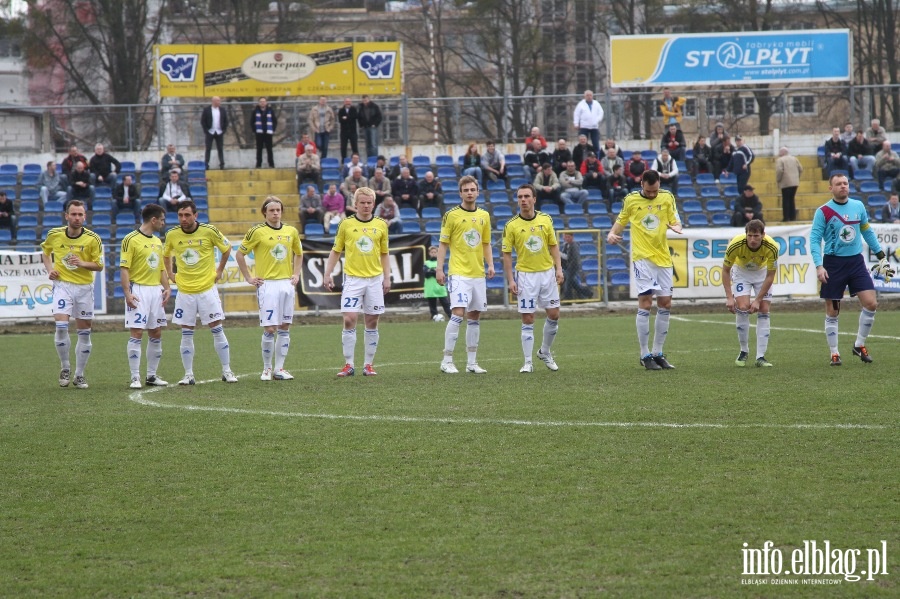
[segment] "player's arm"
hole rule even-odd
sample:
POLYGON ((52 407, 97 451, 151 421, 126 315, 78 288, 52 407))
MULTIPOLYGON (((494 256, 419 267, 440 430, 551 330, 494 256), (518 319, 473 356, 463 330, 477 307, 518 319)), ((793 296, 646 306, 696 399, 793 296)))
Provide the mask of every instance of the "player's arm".
POLYGON ((302 254, 294 254, 293 261, 293 273, 290 279, 292 286, 296 286, 299 282, 302 275, 302 254))
POLYGON ((162 301, 163 305, 167 302, 171 295, 171 290, 168 273, 164 268, 160 272, 160 283, 163 288, 162 295, 162 301))
POLYGON ((879 275, 884 278, 885 282, 889 282, 895 274, 895 269, 891 267, 885 253, 882 249, 875 233, 867 220, 861 224, 860 229, 864 239, 871 250, 875 252, 876 256, 879 260, 878 264, 871 268, 872 274, 879 275))
POLYGON ((324 276, 324 284, 326 288, 330 290, 334 288, 333 276, 333 272, 340 258, 340 253, 332 249, 326 262, 324 276))
POLYGON ((175 283, 176 281, 176 274, 173 269, 173 260, 171 256, 164 256, 163 259, 166 274, 170 282, 175 283))
POLYGON ((554 262, 556 274, 556 279, 558 284, 562 284, 564 279, 564 275, 561 263, 561 255, 558 245, 551 245, 549 249, 552 258, 554 262))
POLYGON ((512 256, 511 252, 503 251, 501 255, 503 266, 506 276, 508 287, 511 293, 516 294, 518 293, 518 288, 515 279, 512 263, 512 256))
POLYGON ((822 244, 822 240, 825 228, 825 222, 824 215, 821 209, 817 209, 814 215, 813 222, 811 227, 809 240, 810 246, 810 253, 815 266, 818 280, 823 283, 827 282, 828 278, 828 274, 823 265, 822 244))
POLYGON ((130 269, 126 266, 120 266, 120 272, 121 284, 126 304, 130 309, 136 309, 138 304, 138 299, 133 296, 131 292, 130 269))
POLYGON ((383 291, 386 295, 389 291, 391 286, 391 279, 390 256, 389 252, 385 252, 380 255, 381 264, 383 272, 383 291))
POLYGON ((672 195, 671 212, 672 219, 667 223, 667 227, 671 230, 677 234, 682 234, 682 224, 677 208, 674 195, 672 195))
POLYGON ((493 259, 493 255, 490 242, 486 242, 488 243, 483 243, 483 250, 484 260, 487 265, 487 278, 493 278, 495 274, 495 269, 493 259))
POLYGON ((54 267, 53 262, 52 255, 48 254, 42 252, 41 256, 44 267, 48 274, 48 278, 54 281, 59 279, 59 273, 54 267))
POLYGON ((618 220, 613 223, 612 227, 607 237, 607 243, 612 245, 616 245, 621 242, 623 238, 622 238, 621 234, 624 230, 625 226, 618 222, 618 220))
POLYGON ((446 276, 444 272, 444 264, 448 246, 446 242, 440 241, 439 243, 436 260, 435 275, 437 283, 444 286, 446 281, 446 276))
POLYGON ((222 280, 226 265, 230 257, 232 249, 230 245, 228 245, 227 248, 221 251, 222 255, 217 266, 216 271, 216 281, 222 280))
POLYGON ((722 272, 722 284, 725 292, 726 300, 726 307, 730 313, 735 313, 735 301, 732 289, 732 280, 731 271, 732 263, 727 254, 723 263, 722 272))
POLYGON ((240 248, 238 251, 236 258, 239 268, 246 282, 251 285, 258 288, 263 284, 263 280, 252 275, 246 262, 245 255, 240 248))

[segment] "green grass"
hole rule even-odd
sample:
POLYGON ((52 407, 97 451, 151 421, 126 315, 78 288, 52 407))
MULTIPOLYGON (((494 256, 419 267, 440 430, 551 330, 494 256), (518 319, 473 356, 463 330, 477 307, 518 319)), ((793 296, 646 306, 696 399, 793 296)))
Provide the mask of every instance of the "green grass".
MULTIPOLYGON (((5 335, 0 420, 0 596, 269 597, 749 597, 782 595, 784 587, 741 585, 743 542, 756 549, 769 539, 788 554, 806 540, 864 550, 888 542, 888 577, 836 586, 799 586, 790 591, 794 596, 895 597, 900 591, 897 568, 900 515, 896 365, 892 359, 900 315, 880 311, 868 345, 876 363, 865 366, 850 354, 854 336, 842 335, 843 368, 829 368, 820 313, 777 313, 768 356, 775 369, 734 368, 737 344, 731 315, 688 315, 673 322, 666 352, 678 370, 646 373, 638 364, 633 315, 563 319, 555 350, 561 371, 553 373, 536 361, 534 374, 522 376, 518 322, 486 319, 478 358, 488 375, 443 375, 437 370, 444 327, 433 323, 383 323, 377 378, 335 379, 341 365, 339 325, 294 326, 288 365, 296 381, 260 383, 259 329, 227 328, 239 385, 218 382, 129 393, 124 333, 96 333, 86 391, 56 387, 58 368, 51 335, 5 335)), ((219 376, 209 332, 198 330, 196 375, 205 381, 219 376)), ((172 383, 182 376, 176 331, 166 331, 161 375, 172 383)), ((856 331, 856 312, 841 318, 842 332, 856 331)), ((464 365, 461 337, 456 365, 464 365)))

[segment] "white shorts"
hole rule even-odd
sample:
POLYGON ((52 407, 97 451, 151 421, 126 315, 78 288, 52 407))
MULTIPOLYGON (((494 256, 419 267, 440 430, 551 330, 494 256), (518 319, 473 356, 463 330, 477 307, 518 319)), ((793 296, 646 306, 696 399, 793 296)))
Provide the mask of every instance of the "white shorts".
POLYGON ((225 318, 220 296, 217 288, 214 286, 207 291, 195 294, 185 293, 180 293, 176 296, 175 309, 173 315, 173 324, 195 326, 198 315, 203 326, 225 318))
POLYGON ((663 267, 655 264, 648 259, 641 259, 633 263, 633 272, 638 295, 650 294, 665 297, 673 296, 672 267, 663 267))
POLYGON ((146 285, 132 284, 131 293, 137 300, 137 306, 134 310, 126 306, 125 319, 125 327, 131 329, 140 329, 153 330, 163 326, 168 326, 162 298, 163 289, 161 285, 146 285))
POLYGON ((452 308, 462 307, 469 311, 475 311, 482 312, 487 310, 486 279, 482 277, 474 278, 457 275, 449 275, 446 285, 452 308))
POLYGON ((373 277, 359 277, 348 275, 344 277, 341 299, 341 312, 362 312, 366 314, 383 314, 385 310, 383 287, 384 274, 373 277))
POLYGON ((277 280, 265 280, 262 286, 258 288, 258 298, 260 326, 277 326, 283 324, 291 324, 293 319, 295 300, 295 289, 289 279, 279 279, 277 280))
POLYGON ((516 272, 515 279, 518 286, 518 313, 534 313, 537 309, 558 308, 560 304, 559 286, 556 281, 555 269, 552 268, 542 272, 516 272))
POLYGON ((53 285, 53 301, 52 314, 64 314, 77 319, 91 320, 93 318, 94 302, 93 284, 79 284, 63 281, 55 281, 53 285))
MULTIPOLYGON (((735 297, 757 295, 767 275, 767 271, 763 269, 757 270, 748 270, 734 264, 731 271, 732 275, 732 292, 735 297)), ((770 286, 769 290, 763 298, 764 301, 771 301, 772 297, 772 290, 770 286)))

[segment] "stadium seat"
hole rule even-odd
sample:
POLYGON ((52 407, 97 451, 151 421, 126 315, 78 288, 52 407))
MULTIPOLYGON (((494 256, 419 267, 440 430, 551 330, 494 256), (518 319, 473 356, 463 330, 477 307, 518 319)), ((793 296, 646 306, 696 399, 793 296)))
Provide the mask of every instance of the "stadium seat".
POLYGON ((133 213, 129 212, 123 212, 116 215, 115 222, 116 226, 124 226, 131 227, 135 225, 135 218, 133 213))
MULTIPOLYGON (((91 226, 109 226, 112 224, 111 215, 108 213, 99 213, 95 212, 92 216, 91 221, 91 226)), ((133 222, 133 215, 132 220, 133 222)))
POLYGON ((614 271, 612 270, 621 271, 627 271, 629 267, 626 260, 623 258, 616 257, 618 258, 611 258, 607 259, 607 265, 606 263, 607 270, 614 271))
POLYGON ((120 174, 125 175, 127 174, 134 175, 136 174, 136 164, 132 161, 120 161, 120 174))
POLYGON ((677 195, 680 199, 696 198, 697 194, 692 186, 686 186, 680 187, 677 195))
POLYGON ((340 169, 340 162, 338 158, 332 157, 321 158, 321 166, 323 171, 327 169, 338 170, 340 169))
POLYGON ((601 215, 596 217, 592 220, 592 224, 593 228, 608 229, 612 227, 612 219, 607 215, 601 215))
POLYGON ((870 181, 862 181, 859 188, 860 193, 878 193, 882 191, 877 181, 870 181))
POLYGON ((715 177, 710 173, 699 173, 696 178, 696 183, 701 186, 706 185, 715 185, 715 177))
POLYGON ((587 218, 581 217, 573 217, 569 219, 566 228, 571 229, 586 229, 590 228, 587 218))
POLYGON ((495 227, 495 230, 499 231, 503 231, 507 222, 508 222, 508 219, 497 219, 495 227))
POLYGON ((391 156, 388 161, 388 166, 390 167, 394 167, 399 165, 399 155, 395 156, 391 156))
POLYGON ((20 214, 18 221, 18 226, 20 229, 27 228, 33 228, 38 226, 38 217, 33 214, 20 214))
POLYGON ((49 200, 44 206, 44 212, 47 213, 55 212, 62 213, 64 209, 64 205, 62 202, 55 200, 49 200))
POLYGON ((403 233, 422 233, 421 227, 417 221, 413 221, 411 222, 402 222, 402 229, 403 233))
POLYGON ((196 199, 197 196, 204 197, 208 197, 208 189, 206 185, 189 185, 189 191, 192 198, 196 199))
POLYGON ((23 189, 20 196, 20 200, 25 201, 35 201, 39 200, 40 196, 39 190, 35 189, 23 189))
MULTIPOLYGON (((21 182, 21 186, 24 188, 29 187, 36 187, 38 184, 40 175, 32 174, 23 174, 21 182)), ((37 191, 36 189, 33 191, 37 191)))
POLYGON ((709 199, 706 204, 706 212, 718 212, 727 210, 724 200, 718 199, 709 199))
POLYGON ((706 227, 710 224, 707 215, 702 213, 700 214, 692 214, 688 215, 688 225, 694 227, 706 227))
POLYGON ((342 180, 340 171, 335 169, 323 169, 322 176, 323 182, 327 184, 331 183, 335 183, 339 185, 342 180))
POLYGON ((725 212, 717 212, 712 215, 712 225, 718 227, 726 227, 730 226, 731 219, 731 215, 725 212))
POLYGON ((518 154, 504 154, 505 162, 508 166, 513 165, 523 165, 523 160, 522 155, 518 154))
MULTIPOLYGON (((0 187, 7 188, 14 188, 18 185, 17 175, 0 174, 0 187)), ((9 190, 6 191, 9 192, 9 190)))
POLYGON ((506 181, 501 179, 496 181, 492 180, 487 180, 486 190, 491 191, 506 191, 506 181))
POLYGON ((37 201, 33 200, 25 200, 24 198, 19 207, 19 214, 33 213, 37 213, 41 211, 40 205, 37 201))
POLYGON ((316 223, 307 223, 304 228, 304 234, 307 236, 325 236, 325 230, 323 225, 319 223, 315 222, 316 223))
POLYGON ((614 214, 617 214, 621 212, 623 206, 623 202, 621 201, 615 201, 617 202, 613 202, 611 207, 610 212, 614 214))
POLYGON ((496 272, 494 277, 486 281, 486 288, 496 290, 503 290, 505 287, 505 278, 501 276, 497 276, 496 272))
POLYGON ((584 207, 580 204, 576 204, 566 204, 564 207, 564 214, 569 215, 580 215, 584 214, 584 207))
POLYGON ((198 212, 197 219, 198 222, 205 224, 209 224, 209 222, 210 222, 208 213, 204 212, 198 212))
POLYGON ((579 244, 584 243, 589 243, 594 244, 596 241, 595 235, 593 233, 585 232, 577 232, 573 234, 573 240, 579 244))
POLYGON ((858 169, 853 173, 853 178, 858 181, 867 181, 873 179, 873 175, 871 170, 867 169, 858 169))
POLYGON ((592 259, 582 260, 582 269, 586 272, 595 272, 599 271, 599 260, 591 258, 592 259))
POLYGON ((689 174, 683 173, 679 174, 677 179, 679 188, 693 185, 693 180, 689 174))
POLYGON ((32 228, 22 228, 20 224, 17 234, 17 240, 19 244, 28 243, 35 243, 37 240, 37 236, 36 231, 32 228))
POLYGON ((598 287, 600 283, 599 280, 599 273, 595 272, 586 272, 585 284, 590 287, 598 287))
POLYGON ((886 196, 879 194, 873 194, 868 196, 867 201, 867 205, 871 208, 876 208, 881 209, 887 204, 887 200, 886 196))
POLYGON ((141 161, 140 173, 147 173, 152 172, 158 174, 161 168, 159 162, 155 161, 141 161))
POLYGON ((422 209, 422 219, 442 219, 442 214, 439 208, 431 206, 422 209))
POLYGON ((59 214, 46 214, 46 212, 42 220, 42 224, 45 229, 55 227, 59 227, 63 225, 63 217, 59 214))
POLYGON ((513 181, 518 178, 525 178, 525 171, 523 166, 519 164, 515 164, 509 165, 508 163, 507 168, 507 175, 510 179, 510 188, 514 189, 518 187, 518 185, 513 185, 513 181))
POLYGON ((711 186, 701 188, 700 196, 704 198, 720 198, 720 192, 718 188, 719 187, 711 186))
POLYGON ((452 166, 438 166, 437 171, 437 177, 441 179, 455 179, 457 176, 456 168, 452 166))
POLYGON ((510 218, 514 215, 512 208, 508 205, 503 204, 499 204, 492 207, 492 213, 495 217, 502 218, 510 218))
POLYGON ((413 157, 412 161, 412 165, 417 169, 423 168, 426 169, 431 169, 431 161, 430 157, 423 155, 418 155, 413 157))
POLYGON ((702 205, 699 200, 685 200, 682 204, 682 210, 686 213, 699 213, 703 211, 702 205))
MULTIPOLYGON (((110 228, 106 227, 95 227, 91 226, 91 230, 101 238, 105 243, 113 239, 113 236, 110 228)), ((108 264, 115 264, 115 260, 111 261, 108 261, 108 264)), ((115 270, 118 272, 118 269, 115 270)))
POLYGON ((587 205, 587 213, 590 215, 595 215, 608 214, 608 212, 606 204, 601 202, 589 202, 587 205))
POLYGON ((14 164, 2 164, 0 167, 0 175, 6 175, 17 176, 19 171, 18 166, 14 164))
POLYGON ((209 208, 208 199, 204 197, 198 198, 192 198, 199 212, 200 211, 207 211, 209 208))
POLYGON ((419 217, 418 212, 413 208, 409 207, 399 208, 399 214, 400 218, 404 221, 413 220, 417 220, 419 217))
POLYGON ((658 155, 655 150, 642 150, 640 153, 642 160, 646 161, 649 166, 653 161, 657 159, 658 155))
POLYGON ((4 228, 0 230, 0 244, 7 245, 11 243, 12 239, 11 230, 4 228))
POLYGON ((504 203, 509 201, 509 193, 505 190, 493 190, 495 191, 488 192, 489 196, 489 200, 494 203, 504 203))
POLYGON ((597 247, 592 243, 588 243, 584 244, 579 244, 579 248, 581 256, 598 256, 599 254, 597 247))
POLYGON ((722 191, 722 195, 729 197, 735 197, 741 194, 736 185, 726 185, 722 191))
POLYGON ((607 257, 618 256, 624 256, 625 252, 621 245, 614 245, 606 244, 604 247, 604 252, 607 257))
POLYGON ((431 220, 426 222, 425 225, 424 231, 431 234, 440 233, 441 225, 440 221, 431 220))
POLYGON ((737 178, 735 174, 730 172, 720 173, 719 182, 724 185, 727 184, 737 184, 737 178))
POLYGON ((112 209, 112 202, 108 199, 96 199, 93 204, 92 212, 110 212, 112 209))
POLYGON ((618 286, 630 286, 630 272, 616 272, 615 273, 611 273, 610 284, 618 286))
POLYGON ((24 165, 22 171, 23 175, 27 174, 31 174, 40 175, 43 169, 40 164, 33 163, 29 163, 24 165))
POLYGON ((452 156, 446 155, 439 155, 435 157, 435 166, 439 167, 451 167, 455 169, 455 163, 452 156))
POLYGON ((553 216, 560 216, 560 210, 558 205, 551 202, 546 202, 538 209, 544 213, 553 216))

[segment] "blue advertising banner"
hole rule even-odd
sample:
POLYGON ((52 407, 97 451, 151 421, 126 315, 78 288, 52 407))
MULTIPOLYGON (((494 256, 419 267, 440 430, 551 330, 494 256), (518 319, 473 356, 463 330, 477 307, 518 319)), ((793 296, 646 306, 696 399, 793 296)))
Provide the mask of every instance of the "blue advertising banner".
POLYGON ((611 87, 656 87, 664 85, 682 86, 691 85, 775 83, 825 81, 848 81, 851 75, 851 52, 850 33, 848 29, 772 32, 745 32, 729 34, 682 34, 635 36, 611 36, 611 87))

